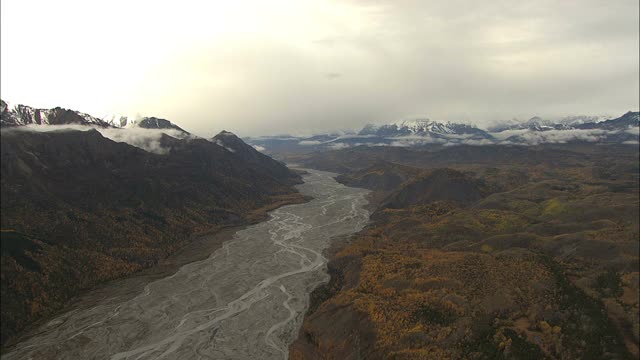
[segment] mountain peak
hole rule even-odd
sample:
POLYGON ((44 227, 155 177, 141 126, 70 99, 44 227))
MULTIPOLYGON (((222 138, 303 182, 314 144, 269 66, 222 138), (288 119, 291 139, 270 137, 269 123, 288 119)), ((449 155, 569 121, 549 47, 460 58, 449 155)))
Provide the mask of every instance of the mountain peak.
POLYGON ((190 134, 188 132, 178 126, 174 124, 170 121, 165 119, 153 117, 145 117, 139 121, 135 123, 136 126, 147 129, 172 129, 177 130, 186 134, 190 134))
POLYGON ((224 130, 220 131, 216 136, 216 137, 219 136, 232 136, 237 137, 234 133, 224 130))
POLYGON ((375 135, 379 127, 373 124, 369 123, 370 124, 366 124, 358 133, 358 135, 375 135))
POLYGON ((223 147, 229 151, 236 153, 250 153, 255 150, 252 146, 248 145, 233 133, 225 130, 223 130, 220 132, 211 139, 213 142, 223 147))
POLYGON ((48 109, 40 109, 31 107, 26 105, 18 104, 14 106, 10 106, 7 102, 2 101, 0 105, 0 125, 4 127, 21 126, 34 124, 39 125, 67 125, 71 124, 78 125, 86 125, 104 127, 110 127, 110 124, 100 119, 84 113, 59 107, 48 109))
POLYGON ((474 126, 461 123, 455 123, 449 121, 445 123, 431 120, 427 118, 419 118, 415 119, 408 119, 397 121, 396 122, 378 127, 370 124, 365 126, 358 134, 361 135, 374 135, 387 137, 402 136, 412 136, 416 135, 421 136, 427 135, 436 137, 450 135, 459 135, 466 134, 475 135, 483 137, 487 137, 486 133, 482 130, 474 126))

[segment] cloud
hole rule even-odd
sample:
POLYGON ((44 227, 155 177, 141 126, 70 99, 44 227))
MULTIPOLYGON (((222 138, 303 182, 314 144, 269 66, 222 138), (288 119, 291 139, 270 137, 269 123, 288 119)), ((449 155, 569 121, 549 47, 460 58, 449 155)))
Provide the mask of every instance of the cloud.
POLYGON ((633 127, 626 130, 624 131, 626 132, 635 135, 639 135, 640 137, 640 127, 633 127))
POLYGON ((270 140, 291 141, 299 141, 299 137, 292 135, 282 135, 280 136, 260 136, 248 137, 245 139, 251 140, 255 140, 259 141, 266 140, 270 140))
POLYGON ((332 143, 328 146, 333 150, 337 150, 352 147, 348 144, 344 143, 332 143))
POLYGON ((362 145, 370 147, 391 146, 389 145, 391 144, 383 143, 356 143, 355 146, 360 146, 362 145))
POLYGON ((489 139, 467 139, 462 141, 459 143, 466 145, 473 145, 478 146, 495 144, 495 142, 489 139))
POLYGON ((265 147, 258 145, 253 145, 253 148, 257 150, 258 151, 263 152, 267 149, 265 147))
POLYGON ((391 140, 390 146, 401 147, 419 146, 423 145, 432 144, 445 144, 449 141, 447 139, 428 136, 401 136, 397 137, 389 137, 385 139, 391 140))
POLYGON ((196 138, 174 129, 147 129, 134 127, 121 129, 113 128, 105 128, 81 125, 36 125, 32 124, 14 128, 2 129, 2 131, 27 131, 44 132, 67 131, 79 131, 98 130, 104 137, 117 142, 122 142, 156 154, 167 154, 171 149, 161 145, 161 138, 163 134, 180 139, 196 138))
POLYGON ((536 145, 544 143, 566 143, 572 141, 578 141, 597 142, 602 140, 608 136, 617 133, 616 131, 609 131, 598 129, 572 129, 568 130, 554 130, 542 131, 520 130, 508 130, 501 132, 491 134, 503 144, 518 143, 524 143, 528 145, 536 145))
POLYGON ((133 127, 124 129, 102 128, 97 129, 103 136, 117 142, 123 142, 140 148, 149 152, 160 154, 166 154, 171 150, 169 148, 161 146, 160 140, 163 134, 165 134, 178 139, 186 139, 192 137, 180 131, 172 129, 146 129, 133 127))
POLYGON ((500 119, 533 117, 553 118, 578 114, 619 114, 639 108, 639 1, 567 1, 547 0, 510 2, 462 0, 422 1, 334 1, 330 0, 247 2, 188 0, 177 8, 173 2, 121 1, 81 6, 72 1, 2 0, 1 94, 9 100, 45 108, 61 106, 94 114, 115 113, 137 113, 169 119, 203 136, 227 129, 242 135, 321 132, 344 127, 359 128, 367 122, 382 123, 414 113, 446 121, 472 121, 481 125, 500 119), (82 49, 82 57, 23 56, 33 50, 33 44, 55 44, 64 49, 82 49), (137 23, 136 28, 111 26, 116 18, 123 23, 137 23), (171 27, 156 26, 171 22, 171 27))
POLYGON ((303 140, 298 142, 298 145, 307 146, 319 145, 323 143, 323 142, 315 140, 303 140))
MULTIPOLYGON (((560 130, 534 131, 526 129, 512 130, 508 130, 497 133, 492 133, 493 138, 474 139, 467 135, 435 137, 417 135, 389 137, 384 138, 390 143, 372 143, 360 142, 353 145, 406 147, 421 146, 432 144, 447 146, 466 145, 478 146, 502 144, 503 145, 520 145, 533 146, 548 143, 554 143, 558 144, 576 141, 599 142, 606 140, 611 136, 624 132, 636 135, 640 135, 637 127, 621 131, 611 131, 600 129, 578 129, 560 130)), ((343 144, 337 141, 334 145, 343 144)), ((341 147, 347 147, 347 145, 338 145, 341 147)), ((327 142, 323 144, 331 143, 327 142)))

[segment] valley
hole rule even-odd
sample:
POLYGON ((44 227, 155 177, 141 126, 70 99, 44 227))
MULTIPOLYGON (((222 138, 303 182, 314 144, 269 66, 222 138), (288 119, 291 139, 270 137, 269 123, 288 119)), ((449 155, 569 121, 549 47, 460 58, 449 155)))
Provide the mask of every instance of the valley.
POLYGON ((322 254, 332 238, 348 236, 360 230, 368 221, 368 212, 363 209, 368 191, 346 187, 335 182, 331 173, 311 171, 298 188, 301 193, 314 199, 302 204, 285 206, 271 212, 269 220, 240 230, 207 258, 186 264, 173 274, 148 283, 140 290, 141 284, 123 286, 122 282, 113 282, 99 292, 110 295, 105 299, 81 302, 78 306, 46 323, 27 340, 20 343, 4 355, 3 359, 39 358, 46 359, 109 358, 113 359, 206 358, 244 359, 248 358, 279 359, 287 358, 287 346, 295 337, 309 303, 309 292, 328 279, 324 269, 326 261, 322 254))
POLYGON ((639 171, 637 142, 638 114, 629 112, 620 118, 569 125, 536 120, 490 133, 460 124, 418 121, 366 128, 356 138, 323 136, 310 140, 241 139, 226 130, 209 139, 199 138, 167 120, 151 117, 133 122, 123 119, 106 121, 66 109, 38 109, 21 106, 3 112, 2 151, 2 273, 4 358, 169 358, 414 359, 631 358, 638 355, 638 239, 639 171), (503 132, 517 132, 531 144, 497 141, 503 132), (603 137, 570 138, 586 132, 603 137), (308 170, 289 169, 284 163, 296 164, 308 170), (350 139, 368 139, 369 143, 352 143, 350 139))
POLYGON ((285 165, 258 152, 230 133, 224 132, 211 141, 204 139, 178 139, 162 133, 146 134, 147 128, 135 136, 143 142, 153 140, 163 153, 150 152, 123 142, 117 142, 107 138, 94 128, 81 129, 63 129, 45 132, 16 129, 2 129, 2 187, 2 242, 1 282, 2 298, 2 345, 6 344, 35 322, 49 317, 64 307, 68 301, 101 283, 126 276, 151 266, 203 235, 216 233, 228 227, 254 223, 265 219, 267 211, 283 205, 308 201, 293 187, 302 181, 300 175, 288 169, 285 165))
POLYGON ((569 360, 640 360, 640 13, 640 1, 567 1, 441 0, 419 1, 290 1, 90 1, 0 0, 0 360, 569 360))

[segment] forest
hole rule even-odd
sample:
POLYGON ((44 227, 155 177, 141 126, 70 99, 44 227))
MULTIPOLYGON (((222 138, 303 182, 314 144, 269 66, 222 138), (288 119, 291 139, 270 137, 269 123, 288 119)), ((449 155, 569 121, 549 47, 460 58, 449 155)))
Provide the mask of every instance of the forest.
POLYGON ((291 348, 292 359, 322 359, 482 359, 633 358, 638 356, 638 148, 567 145, 554 147, 486 149, 466 158, 473 148, 444 149, 439 151, 411 150, 350 149, 298 159, 308 165, 341 172, 338 180, 348 185, 373 189, 371 195, 372 223, 350 241, 335 245, 330 255, 331 282, 316 291, 297 342, 291 348), (502 156, 492 158, 492 151, 502 151, 502 156))

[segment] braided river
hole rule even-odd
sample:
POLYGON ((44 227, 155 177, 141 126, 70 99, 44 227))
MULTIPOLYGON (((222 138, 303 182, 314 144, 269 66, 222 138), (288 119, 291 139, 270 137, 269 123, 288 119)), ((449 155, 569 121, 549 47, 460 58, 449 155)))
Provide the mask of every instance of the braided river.
POLYGON ((365 210, 367 190, 347 187, 336 182, 332 173, 310 170, 298 187, 299 192, 314 198, 307 203, 284 206, 271 212, 268 220, 242 229, 204 260, 188 263, 171 275, 150 282, 129 298, 107 298, 89 307, 71 308, 40 327, 33 335, 10 349, 1 359, 111 359, 115 360, 154 359, 288 359, 288 346, 296 338, 309 302, 309 295, 316 287, 328 281, 324 251, 335 237, 344 237, 359 231, 368 223, 369 213, 365 210))

